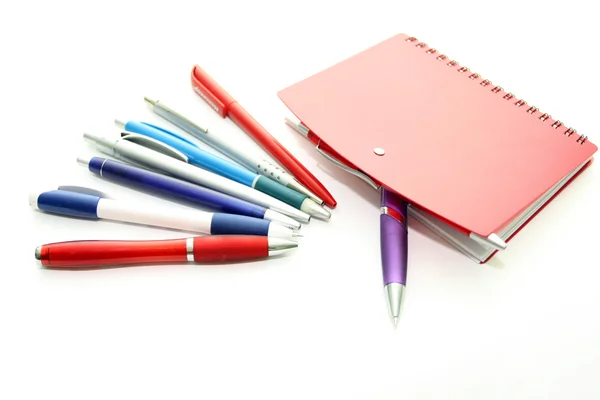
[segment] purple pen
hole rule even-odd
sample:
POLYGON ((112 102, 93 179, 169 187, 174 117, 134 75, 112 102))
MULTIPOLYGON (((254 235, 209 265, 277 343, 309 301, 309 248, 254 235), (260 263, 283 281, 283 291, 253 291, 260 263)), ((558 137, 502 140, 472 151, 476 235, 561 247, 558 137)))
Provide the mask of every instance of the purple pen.
POLYGON ((407 203, 394 193, 381 187, 380 230, 381 256, 383 273, 384 287, 391 317, 396 327, 400 312, 402 297, 406 282, 407 268, 407 236, 408 234, 406 225, 407 217, 407 203))

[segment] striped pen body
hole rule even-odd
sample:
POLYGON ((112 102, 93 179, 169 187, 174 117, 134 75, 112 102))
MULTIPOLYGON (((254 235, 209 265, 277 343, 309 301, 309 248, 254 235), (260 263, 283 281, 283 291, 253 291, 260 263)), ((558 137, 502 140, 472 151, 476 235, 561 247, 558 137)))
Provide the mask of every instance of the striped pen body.
POLYGON ((149 137, 171 147, 185 156, 189 164, 196 166, 257 190, 281 201, 314 217, 326 220, 330 218, 331 214, 304 194, 300 193, 264 176, 260 175, 241 166, 203 150, 186 138, 160 127, 143 122, 132 121, 124 122, 116 120, 116 124, 125 128, 124 136, 129 132, 149 137))
POLYGON ((158 207, 145 204, 141 202, 126 202, 103 197, 92 194, 60 189, 45 191, 31 191, 29 199, 30 205, 36 209, 60 215, 92 219, 103 219, 179 230, 214 235, 250 235, 279 237, 292 240, 298 236, 294 231, 276 223, 261 219, 231 214, 213 213, 196 210, 186 210, 173 207, 158 207))
POLYGON ((211 236, 183 238, 179 239, 134 241, 128 240, 89 240, 73 241, 45 244, 35 249, 35 257, 45 268, 64 268, 99 267, 154 263, 163 264, 192 262, 197 263, 220 263, 258 259, 280 254, 297 247, 297 243, 278 238, 270 238, 258 236, 241 236, 211 236))
POLYGON ((299 229, 301 226, 299 222, 280 213, 235 197, 179 179, 125 163, 100 157, 94 157, 90 159, 79 158, 78 162, 87 168, 91 172, 105 180, 176 202, 196 207, 205 208, 223 213, 240 215, 274 221, 293 229, 299 229))

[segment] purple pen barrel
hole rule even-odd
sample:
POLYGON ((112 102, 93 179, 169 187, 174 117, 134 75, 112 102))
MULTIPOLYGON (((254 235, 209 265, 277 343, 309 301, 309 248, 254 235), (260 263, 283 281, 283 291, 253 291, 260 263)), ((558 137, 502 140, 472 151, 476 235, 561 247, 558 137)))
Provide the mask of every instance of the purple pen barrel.
POLYGON ((380 230, 381 254, 384 285, 395 283, 406 284, 407 262, 407 229, 406 225, 407 217, 407 204, 398 196, 386 189, 382 188, 381 201, 380 230))

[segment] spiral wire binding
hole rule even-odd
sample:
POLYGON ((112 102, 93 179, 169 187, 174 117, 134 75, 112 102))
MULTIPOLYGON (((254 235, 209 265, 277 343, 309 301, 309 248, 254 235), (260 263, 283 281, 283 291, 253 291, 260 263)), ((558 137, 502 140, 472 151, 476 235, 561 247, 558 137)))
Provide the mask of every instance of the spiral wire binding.
MULTIPOLYGON (((451 67, 456 67, 458 72, 464 74, 470 70, 464 66, 460 66, 456 60, 449 60, 447 56, 439 53, 435 48, 428 48, 424 53, 432 55, 437 53, 435 59, 439 61, 445 61, 446 66, 451 67)), ((574 134, 578 135, 576 142, 581 145, 585 143, 587 139, 587 136, 577 134, 577 131, 573 128, 570 127, 563 132, 566 137, 570 137, 574 134)), ((515 99, 514 93, 506 93, 502 98, 507 101, 514 101, 514 105, 519 108, 520 108, 528 104, 523 99, 515 99)), ((492 86, 490 90, 493 93, 498 93, 504 90, 499 86, 493 86, 491 80, 484 79, 479 84, 484 87, 492 86)), ((405 42, 412 43, 418 48, 423 49, 429 47, 424 42, 420 42, 416 37, 408 37, 405 42)), ((533 115, 539 112, 538 107, 530 106, 525 109, 529 114, 533 115)), ((542 123, 551 118, 550 114, 544 113, 538 118, 542 123)), ((560 121, 556 120, 550 126, 557 130, 564 124, 560 121)), ((472 80, 476 81, 481 78, 479 74, 475 73, 472 73, 467 76, 472 80)))

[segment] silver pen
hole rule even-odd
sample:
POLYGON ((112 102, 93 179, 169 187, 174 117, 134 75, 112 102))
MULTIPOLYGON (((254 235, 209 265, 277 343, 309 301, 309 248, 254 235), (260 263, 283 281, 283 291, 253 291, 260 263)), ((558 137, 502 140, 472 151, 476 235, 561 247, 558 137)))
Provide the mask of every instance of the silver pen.
POLYGON ((84 139, 90 142, 101 152, 175 177, 190 182, 260 205, 281 213, 303 223, 307 223, 311 220, 309 215, 281 201, 247 186, 194 166, 185 162, 185 156, 171 147, 159 141, 137 134, 130 134, 118 139, 111 139, 87 133, 83 133, 84 139))
POLYGON ((235 146, 227 142, 217 135, 213 134, 207 129, 202 127, 156 100, 149 99, 147 96, 143 98, 151 107, 153 112, 180 128, 247 168, 271 179, 298 192, 303 194, 320 205, 323 205, 324 201, 299 183, 293 176, 287 173, 284 169, 265 158, 247 151, 247 149, 239 149, 235 146))

